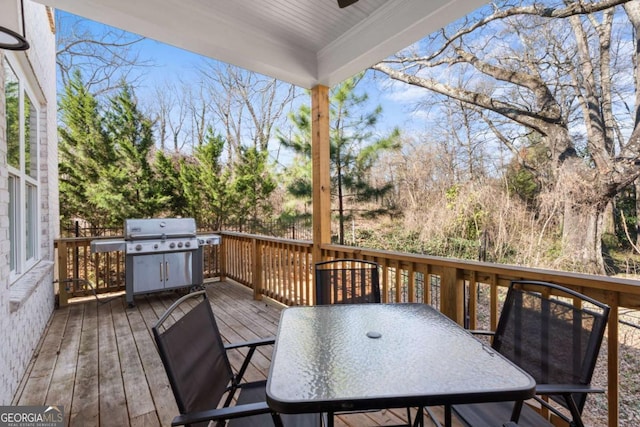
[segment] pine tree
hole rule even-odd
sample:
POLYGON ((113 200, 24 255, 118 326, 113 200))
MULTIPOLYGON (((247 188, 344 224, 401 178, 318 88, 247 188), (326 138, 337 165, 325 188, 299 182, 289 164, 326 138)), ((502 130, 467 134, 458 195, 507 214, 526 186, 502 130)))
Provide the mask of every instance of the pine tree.
POLYGON ((63 220, 82 218, 88 221, 93 226, 103 225, 109 210, 98 209, 93 202, 92 197, 93 191, 89 188, 100 181, 101 171, 104 164, 111 164, 115 159, 114 153, 104 130, 98 102, 86 89, 79 72, 76 72, 64 89, 59 102, 61 126, 59 128, 59 169, 60 213, 63 220))
POLYGON ((258 224, 258 220, 270 217, 272 209, 268 198, 275 189, 277 185, 268 165, 268 152, 255 147, 241 147, 239 151, 239 157, 234 169, 234 179, 232 189, 237 200, 236 219, 243 223, 249 220, 254 224, 258 224))
POLYGON ((204 144, 196 148, 192 159, 188 160, 183 158, 180 163, 179 178, 185 203, 189 216, 195 217, 198 223, 211 229, 219 229, 226 218, 230 217, 230 211, 235 204, 231 192, 229 183, 230 179, 230 172, 224 169, 221 158, 226 142, 222 137, 216 134, 209 128, 206 134, 204 144))
POLYGON ((167 216, 191 216, 187 200, 184 194, 183 187, 180 177, 180 170, 183 159, 183 155, 176 153, 172 153, 168 154, 161 150, 157 150, 153 165, 154 175, 153 181, 157 194, 163 196, 166 201, 161 213, 167 216))
MULTIPOLYGON (((360 74, 333 88, 330 93, 330 152, 332 203, 338 204, 336 209, 339 223, 339 242, 344 245, 344 223, 356 215, 365 216, 373 216, 388 212, 390 208, 359 209, 358 204, 381 200, 383 196, 391 190, 391 184, 375 185, 370 182, 370 171, 382 152, 399 148, 399 130, 395 129, 386 137, 378 138, 373 133, 382 112, 380 105, 365 114, 359 113, 368 101, 368 94, 356 94, 356 88, 364 75, 360 74)), ((288 185, 288 191, 295 197, 307 200, 311 200, 311 112, 309 106, 303 105, 298 112, 292 115, 291 120, 298 131, 290 140, 280 135, 280 142, 293 150, 297 154, 296 163, 290 170, 291 180, 288 185)))
POLYGON ((153 217, 164 210, 168 197, 157 192, 150 160, 154 142, 151 120, 139 110, 131 88, 125 84, 121 91, 109 100, 109 109, 105 116, 105 126, 114 154, 114 161, 101 169, 101 181, 93 194, 95 202, 100 206, 111 207, 110 223, 121 223, 127 218, 136 218, 153 217))

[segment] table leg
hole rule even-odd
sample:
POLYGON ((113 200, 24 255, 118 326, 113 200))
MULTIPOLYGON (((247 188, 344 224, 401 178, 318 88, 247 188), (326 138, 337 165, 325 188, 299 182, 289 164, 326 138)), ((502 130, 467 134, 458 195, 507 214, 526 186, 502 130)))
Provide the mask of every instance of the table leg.
POLYGON ((444 420, 445 427, 451 427, 452 425, 452 412, 451 405, 445 405, 445 409, 444 420))
POLYGON ((334 427, 334 414, 333 412, 329 412, 321 415, 322 418, 324 422, 324 426, 329 427, 334 427))
MULTIPOLYGON (((419 406, 413 425, 413 427, 424 427, 424 408, 420 407, 419 406)), ((411 422, 410 411, 411 410, 407 409, 409 420, 409 424, 411 427, 411 422)))

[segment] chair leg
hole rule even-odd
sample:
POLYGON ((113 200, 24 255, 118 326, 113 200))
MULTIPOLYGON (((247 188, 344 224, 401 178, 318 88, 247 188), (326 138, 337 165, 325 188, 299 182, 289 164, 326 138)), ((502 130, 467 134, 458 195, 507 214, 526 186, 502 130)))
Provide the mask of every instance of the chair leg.
POLYGON ((426 407, 422 409, 427 412, 427 413, 433 424, 437 427, 442 427, 441 423, 439 421, 436 417, 434 413, 427 407, 426 407))
POLYGON ((279 414, 275 413, 272 412, 272 416, 275 427, 283 427, 283 423, 281 418, 279 414))
POLYGON ((451 427, 452 425, 452 410, 451 405, 445 405, 445 412, 444 419, 445 427, 451 427))
POLYGON ((407 408, 407 414, 409 422, 409 426, 418 427, 424 427, 424 418, 423 409, 425 408, 419 407, 418 406, 418 410, 416 414, 415 420, 411 424, 411 419, 410 408, 407 408))
POLYGON ((329 413, 324 413, 321 415, 322 419, 322 424, 327 427, 334 427, 334 413, 332 412, 327 412, 329 413))

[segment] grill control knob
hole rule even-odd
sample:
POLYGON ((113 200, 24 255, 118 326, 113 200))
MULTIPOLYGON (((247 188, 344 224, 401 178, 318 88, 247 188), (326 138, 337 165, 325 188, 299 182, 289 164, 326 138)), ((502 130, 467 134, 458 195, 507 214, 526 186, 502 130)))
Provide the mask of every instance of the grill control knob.
POLYGON ((142 246, 141 244, 137 244, 135 247, 136 252, 137 251, 141 251, 142 250, 142 246))
POLYGON ((171 242, 169 246, 171 249, 175 248, 175 242, 171 242))
POLYGON ((182 248, 183 247, 183 243, 182 242, 178 242, 177 246, 179 247, 177 248, 182 248))
POLYGON ((155 243, 154 245, 154 249, 158 249, 159 246, 158 243, 155 243))
POLYGON ((185 247, 188 248, 192 245, 191 244, 188 240, 186 243, 185 241, 185 247))

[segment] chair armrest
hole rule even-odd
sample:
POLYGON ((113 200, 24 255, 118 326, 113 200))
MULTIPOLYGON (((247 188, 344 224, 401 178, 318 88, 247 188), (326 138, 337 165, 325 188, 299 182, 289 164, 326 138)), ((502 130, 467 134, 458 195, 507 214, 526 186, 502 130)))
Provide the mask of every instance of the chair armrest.
POLYGON ((273 344, 276 342, 274 337, 267 338, 255 340, 228 344, 224 346, 226 350, 236 349, 246 347, 256 347, 273 344))
POLYGON ((468 330, 471 334, 476 335, 491 336, 495 335, 495 333, 494 331, 482 330, 468 330))
POLYGON ((275 343, 275 339, 271 337, 269 338, 259 339, 246 342, 234 343, 225 345, 225 350, 228 351, 234 349, 245 348, 249 348, 242 365, 238 372, 234 377, 234 382, 237 386, 242 380, 246 370, 257 347, 261 346, 270 345, 275 343))
POLYGON ((216 409, 194 412, 186 414, 182 414, 175 417, 172 422, 172 426, 176 426, 192 424, 205 421, 225 420, 230 419, 268 413, 272 412, 266 402, 260 402, 258 403, 254 403, 216 409))
POLYGON ((604 390, 599 388, 594 388, 588 385, 572 384, 537 384, 536 387, 535 393, 539 395, 560 395, 570 393, 604 393, 604 390))
POLYGON ((573 393, 603 393, 605 390, 593 388, 589 385, 573 384, 537 384, 535 400, 571 425, 579 427, 585 426, 581 417, 581 413, 573 397, 573 393), (537 395, 560 395, 565 399, 566 405, 572 417, 569 418, 552 405, 537 395))

